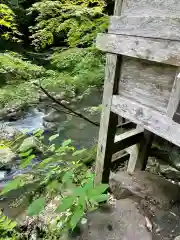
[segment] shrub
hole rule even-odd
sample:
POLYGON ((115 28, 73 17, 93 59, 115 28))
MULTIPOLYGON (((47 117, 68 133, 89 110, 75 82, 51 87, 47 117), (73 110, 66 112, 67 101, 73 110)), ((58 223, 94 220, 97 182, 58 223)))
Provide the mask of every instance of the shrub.
POLYGON ((55 146, 53 143, 54 139, 58 137, 58 135, 51 136, 49 139, 49 145, 44 145, 42 132, 41 130, 33 133, 33 135, 44 156, 41 162, 37 162, 36 164, 31 164, 32 160, 37 156, 33 153, 33 149, 29 149, 24 152, 19 152, 21 159, 20 169, 23 169, 31 165, 31 170, 22 174, 23 175, 17 177, 6 185, 1 194, 2 196, 10 191, 17 189, 25 185, 34 183, 38 184, 36 189, 29 195, 27 195, 30 204, 27 207, 27 212, 29 216, 37 216, 41 214, 48 203, 49 203, 54 199, 59 199, 55 211, 57 214, 55 220, 56 225, 55 228, 62 232, 69 230, 69 229, 74 230, 74 229, 84 215, 89 211, 95 210, 99 203, 107 200, 107 194, 103 193, 108 189, 108 184, 101 184, 94 187, 94 176, 86 167, 84 171, 83 165, 79 160, 83 154, 87 151, 86 149, 76 150, 71 144, 71 140, 67 140, 62 143, 60 147, 55 146))

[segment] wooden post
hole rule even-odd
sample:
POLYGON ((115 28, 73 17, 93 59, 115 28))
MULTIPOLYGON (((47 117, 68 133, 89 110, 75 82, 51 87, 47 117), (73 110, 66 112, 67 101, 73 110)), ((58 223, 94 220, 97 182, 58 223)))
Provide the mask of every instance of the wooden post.
MULTIPOLYGON (((144 129, 144 132, 142 137, 139 143, 129 148, 130 158, 128 163, 128 167, 127 169, 128 173, 132 174, 134 171, 139 170, 145 170, 147 164, 148 158, 152 143, 154 135, 153 133, 149 131, 144 129)), ((137 128, 140 128, 140 126, 137 126, 137 128)))
POLYGON ((101 115, 101 119, 99 135, 99 139, 97 153, 96 164, 96 168, 95 173, 96 171, 95 184, 97 184, 102 182, 104 183, 108 183, 111 165, 111 161, 113 152, 114 138, 115 138, 116 128, 118 124, 118 115, 115 115, 117 114, 111 112, 111 107, 112 95, 116 93, 117 93, 118 87, 118 82, 120 74, 121 64, 121 57, 116 55, 111 54, 107 54, 106 64, 105 81, 104 85, 103 102, 103 107, 101 115))
MULTIPOLYGON (((103 100, 103 109, 101 115, 101 119, 99 135, 99 139, 97 152, 96 165, 95 174, 96 172, 95 184, 101 183, 101 182, 105 183, 109 183, 109 177, 111 165, 112 156, 113 152, 113 147, 116 130, 118 123, 118 115, 111 112, 111 106, 112 98, 113 94, 118 94, 118 84, 120 75, 122 58, 123 57, 112 54, 107 54, 106 61, 106 67, 104 87, 103 100)), ((121 15, 122 7, 123 0, 116 0, 115 3, 114 15, 121 15)))

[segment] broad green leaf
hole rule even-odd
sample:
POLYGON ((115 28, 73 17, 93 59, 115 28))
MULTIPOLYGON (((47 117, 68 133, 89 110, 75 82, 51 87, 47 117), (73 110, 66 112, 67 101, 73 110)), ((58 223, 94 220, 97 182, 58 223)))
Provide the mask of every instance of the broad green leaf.
POLYGON ((30 155, 32 153, 33 149, 31 149, 25 152, 23 152, 18 155, 21 157, 26 157, 30 155))
POLYGON ((50 163, 54 161, 54 158, 52 157, 45 159, 38 165, 41 167, 43 167, 50 163))
POLYGON ((39 215, 42 210, 44 209, 45 205, 45 201, 44 197, 41 197, 39 198, 32 202, 32 203, 28 208, 27 212, 29 216, 35 216, 39 215))
POLYGON ((66 172, 63 177, 62 179, 62 183, 71 184, 73 180, 73 171, 68 171, 70 172, 66 172))
POLYGON ((60 136, 58 135, 60 134, 54 134, 56 135, 51 135, 53 136, 49 137, 49 141, 51 142, 60 136))
POLYGON ((78 197, 84 196, 85 198, 86 194, 86 193, 83 187, 79 186, 80 187, 75 187, 77 188, 73 189, 73 195, 76 196, 80 196, 78 197))
POLYGON ((22 169, 28 166, 31 162, 36 156, 34 155, 32 155, 23 160, 20 166, 21 168, 22 169))
POLYGON ((80 207, 77 207, 72 216, 71 215, 70 225, 72 230, 74 230, 74 229, 77 225, 83 216, 84 214, 84 209, 80 207))
POLYGON ((62 143, 62 146, 65 147, 71 144, 72 140, 70 139, 67 140, 62 143))
POLYGON ((80 155, 86 151, 86 149, 81 149, 83 150, 78 150, 73 153, 72 156, 75 156, 80 155))
POLYGON ((86 206, 86 197, 87 196, 83 195, 79 197, 78 200, 78 205, 82 207, 84 210, 86 206))
POLYGON ((22 179, 21 178, 17 178, 7 183, 0 194, 1 195, 2 195, 9 192, 9 191, 17 189, 23 185, 22 179))
POLYGON ((91 179, 87 179, 89 180, 84 184, 83 189, 86 191, 92 190, 94 186, 94 182, 93 179, 89 178, 91 179))
POLYGON ((74 196, 68 196, 64 198, 60 201, 60 203, 58 207, 57 206, 56 212, 65 212, 67 210, 73 205, 75 198, 74 196))
POLYGON ((91 196, 103 194, 108 188, 110 186, 107 184, 99 184, 101 185, 96 186, 92 189, 88 191, 88 196, 91 197, 91 196))
POLYGON ((56 148, 55 145, 56 144, 52 144, 49 148, 50 151, 54 152, 56 148))
POLYGON ((108 199, 108 195, 106 194, 103 194, 99 195, 91 196, 90 201, 96 202, 99 203, 107 200, 108 199))
POLYGON ((45 130, 39 129, 33 132, 33 134, 34 136, 38 137, 43 136, 41 135, 45 132, 43 131, 45 130))

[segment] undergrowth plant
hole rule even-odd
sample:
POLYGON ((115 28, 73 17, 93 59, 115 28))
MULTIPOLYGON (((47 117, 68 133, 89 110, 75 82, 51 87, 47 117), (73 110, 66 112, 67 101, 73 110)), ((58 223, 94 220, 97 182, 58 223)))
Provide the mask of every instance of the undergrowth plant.
MULTIPOLYGON (((56 216, 56 220, 55 224, 59 231, 66 231, 70 229, 73 231, 81 219, 85 216, 87 212, 94 210, 100 202, 107 200, 107 194, 104 192, 109 188, 107 184, 94 185, 94 176, 88 168, 79 160, 83 154, 87 151, 86 149, 76 150, 71 144, 71 140, 67 140, 62 143, 60 147, 56 147, 53 142, 59 135, 55 135, 49 138, 49 145, 44 145, 42 131, 35 131, 32 136, 35 140, 39 149, 43 153, 41 162, 33 160, 37 157, 33 149, 26 148, 26 151, 22 151, 22 148, 18 149, 21 160, 20 169, 27 169, 30 165, 31 169, 29 171, 25 171, 22 175, 16 177, 6 185, 0 195, 4 195, 11 191, 33 183, 37 186, 31 194, 26 194, 29 201, 29 206, 27 206, 27 212, 29 216, 36 216, 40 215, 51 201, 58 198, 58 203, 55 210, 56 216)), ((13 142, 14 148, 17 148, 17 141, 15 145, 13 142)))

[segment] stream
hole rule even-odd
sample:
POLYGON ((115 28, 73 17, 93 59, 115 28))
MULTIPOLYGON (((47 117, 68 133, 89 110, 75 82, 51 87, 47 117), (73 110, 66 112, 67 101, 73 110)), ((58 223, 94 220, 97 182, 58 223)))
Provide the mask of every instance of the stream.
MULTIPOLYGON (((45 137, 48 139, 49 136, 58 132, 60 137, 55 140, 56 146, 61 145, 62 141, 67 139, 71 139, 73 144, 77 149, 84 148, 89 148, 97 141, 99 128, 86 121, 75 116, 68 115, 64 113, 55 113, 55 119, 53 116, 52 109, 45 110, 38 107, 30 109, 24 116, 24 117, 16 121, 8 122, 0 122, 0 130, 4 127, 9 127, 18 131, 27 131, 32 132, 38 129, 44 129, 46 134, 45 137), (48 127, 54 125, 55 129, 48 127)), ((99 122, 100 120, 100 113, 92 114, 85 109, 92 106, 98 106, 101 102, 101 98, 102 94, 98 91, 94 91, 94 93, 88 96, 82 101, 78 103, 74 104, 73 109, 82 113, 94 121, 99 122)), ((14 191, 4 198, 0 198, 0 207, 3 207, 6 215, 13 218, 17 215, 23 211, 23 209, 13 209, 9 208, 9 204, 16 196, 20 195, 22 190, 17 190, 19 191, 14 191)), ((30 169, 22 170, 14 168, 10 172, 0 171, 0 188, 2 189, 5 184, 15 176, 23 173, 23 171, 27 171, 30 169)))

